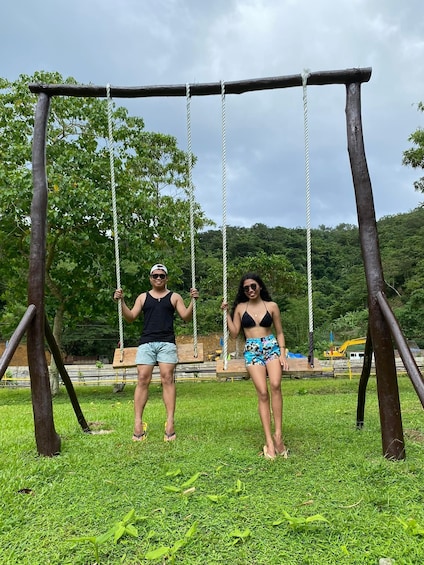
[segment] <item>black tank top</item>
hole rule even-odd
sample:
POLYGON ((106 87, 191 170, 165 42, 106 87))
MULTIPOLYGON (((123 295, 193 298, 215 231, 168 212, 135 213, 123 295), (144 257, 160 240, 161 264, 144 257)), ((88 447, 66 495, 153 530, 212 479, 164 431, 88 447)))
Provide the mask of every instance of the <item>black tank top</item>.
POLYGON ((160 299, 153 298, 147 291, 145 301, 142 309, 144 317, 144 322, 143 329, 140 340, 140 344, 155 342, 164 342, 175 343, 174 322, 174 317, 175 309, 171 302, 172 291, 160 299))

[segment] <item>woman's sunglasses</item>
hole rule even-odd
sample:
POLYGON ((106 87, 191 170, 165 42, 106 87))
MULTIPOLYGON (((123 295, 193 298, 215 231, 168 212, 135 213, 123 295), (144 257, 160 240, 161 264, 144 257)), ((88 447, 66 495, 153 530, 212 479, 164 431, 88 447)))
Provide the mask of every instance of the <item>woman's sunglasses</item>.
POLYGON ((166 278, 166 274, 161 274, 163 273, 158 274, 156 273, 157 274, 153 274, 150 276, 154 279, 159 279, 157 278, 164 280, 166 278))
POLYGON ((250 283, 252 284, 243 286, 243 291, 245 292, 249 292, 250 288, 252 291, 256 291, 257 289, 257 284, 255 283, 250 283))

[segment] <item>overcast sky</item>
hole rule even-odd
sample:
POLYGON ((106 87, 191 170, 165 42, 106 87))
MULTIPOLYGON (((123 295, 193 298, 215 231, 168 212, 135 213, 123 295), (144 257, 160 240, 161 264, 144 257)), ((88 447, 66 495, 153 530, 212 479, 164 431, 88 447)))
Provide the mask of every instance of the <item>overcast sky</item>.
MULTIPOLYGON (((307 69, 313 72, 371 66, 372 78, 362 85, 362 115, 366 155, 373 188, 377 218, 413 210, 424 198, 414 190, 413 183, 423 172, 402 166, 402 152, 409 147, 408 136, 424 123, 423 114, 417 111, 417 103, 424 100, 424 0, 154 0, 73 0, 69 3, 55 0, 17 0, 3 4, 0 28, 1 76, 10 80, 39 71, 55 71, 86 84, 128 86, 214 82, 298 74, 307 69)), ((269 226, 304 227, 306 223, 305 200, 305 165, 302 88, 295 88, 226 96, 226 117, 227 225, 248 227, 259 222, 269 226)), ((311 227, 358 223, 347 151, 344 85, 308 87, 311 211, 311 227)), ((221 104, 220 96, 194 97, 191 104, 192 146, 199 160, 193 173, 197 199, 208 217, 222 225, 221 104)), ((181 148, 187 149, 185 98, 158 98, 154 99, 116 100, 144 119, 147 129, 175 135, 181 148)))

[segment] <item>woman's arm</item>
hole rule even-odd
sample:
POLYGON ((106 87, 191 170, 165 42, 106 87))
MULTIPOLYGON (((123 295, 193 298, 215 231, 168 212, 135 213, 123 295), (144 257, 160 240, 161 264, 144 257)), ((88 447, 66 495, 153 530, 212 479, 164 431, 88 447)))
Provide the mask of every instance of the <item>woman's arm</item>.
POLYGON ((235 308, 233 319, 228 311, 228 303, 222 302, 221 309, 225 311, 227 316, 227 326, 231 337, 236 338, 240 332, 241 328, 241 321, 239 305, 235 308))
POLYGON ((273 323, 275 330, 275 336, 277 340, 278 344, 280 348, 281 356, 282 357, 286 358, 286 347, 285 338, 282 326, 281 318, 281 314, 278 306, 276 303, 272 303, 271 307, 271 311, 273 323))

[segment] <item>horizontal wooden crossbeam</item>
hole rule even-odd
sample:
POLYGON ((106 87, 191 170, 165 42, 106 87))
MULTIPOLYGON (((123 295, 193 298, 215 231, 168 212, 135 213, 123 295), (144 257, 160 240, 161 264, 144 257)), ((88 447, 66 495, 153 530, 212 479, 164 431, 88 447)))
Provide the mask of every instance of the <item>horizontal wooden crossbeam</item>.
MULTIPOLYGON (((303 78, 301 74, 294 75, 258 78, 225 82, 225 94, 240 94, 253 91, 258 91, 303 86, 303 78)), ((126 87, 110 86, 110 94, 112 98, 166 97, 187 96, 187 84, 161 85, 126 87)), ((339 70, 311 72, 307 77, 307 85, 313 85, 346 84, 368 82, 371 76, 372 68, 351 68, 339 70)), ((107 86, 64 84, 50 84, 30 83, 29 90, 33 93, 39 94, 44 93, 50 96, 101 97, 107 97, 107 86)), ((220 81, 212 83, 198 83, 190 84, 190 96, 222 95, 222 85, 220 81)))
MULTIPOLYGON (((197 356, 195 356, 194 345, 193 343, 188 343, 184 344, 177 344, 178 363, 200 363, 204 361, 203 343, 197 343, 197 356)), ((117 369, 120 368, 128 368, 136 366, 135 360, 138 347, 129 347, 122 349, 116 349, 114 353, 113 363, 113 367, 117 369)))

